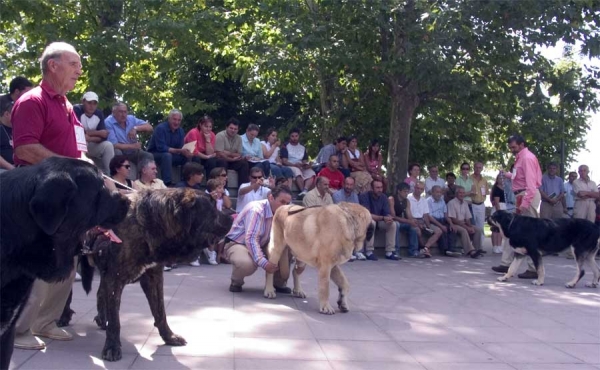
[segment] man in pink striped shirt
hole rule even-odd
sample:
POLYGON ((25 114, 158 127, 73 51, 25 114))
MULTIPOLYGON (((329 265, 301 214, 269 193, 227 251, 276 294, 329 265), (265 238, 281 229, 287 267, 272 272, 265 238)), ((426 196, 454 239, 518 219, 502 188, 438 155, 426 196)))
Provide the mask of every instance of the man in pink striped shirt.
MULTIPOLYGON (((539 190, 542 179, 542 174, 540 166, 536 156, 530 152, 526 145, 524 138, 519 135, 513 135, 508 140, 508 144, 511 151, 516 157, 513 172, 505 172, 503 175, 512 180, 512 188, 516 198, 517 214, 524 216, 534 217, 539 218, 538 210, 541 202, 541 196, 539 190)), ((506 273, 514 257, 514 249, 510 247, 503 248, 502 260, 500 266, 493 266, 492 270, 499 273, 506 273)), ((537 273, 530 257, 527 257, 528 263, 528 268, 526 272, 519 274, 519 278, 528 279, 537 279, 537 273)))
MULTIPOLYGON (((259 266, 269 273, 274 273, 278 270, 278 266, 269 262, 262 249, 269 241, 272 222, 275 211, 281 206, 290 204, 292 199, 291 190, 286 186, 279 186, 271 192, 265 200, 254 201, 247 204, 237 216, 231 229, 226 237, 225 254, 232 266, 231 284, 229 290, 233 292, 241 292, 245 277, 252 275, 259 266)), ((286 287, 286 282, 289 277, 289 266, 283 269, 288 276, 282 276, 277 273, 274 277, 274 284, 277 292, 291 294, 291 289, 286 287)), ((282 258, 278 264, 289 264, 288 260, 282 258)))

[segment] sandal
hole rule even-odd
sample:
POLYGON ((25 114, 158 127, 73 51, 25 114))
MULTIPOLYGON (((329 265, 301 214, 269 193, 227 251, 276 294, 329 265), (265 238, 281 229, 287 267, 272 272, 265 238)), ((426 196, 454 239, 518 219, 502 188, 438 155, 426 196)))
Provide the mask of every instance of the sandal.
POLYGON ((433 257, 431 255, 428 247, 423 247, 423 255, 426 257, 424 258, 429 258, 433 257))

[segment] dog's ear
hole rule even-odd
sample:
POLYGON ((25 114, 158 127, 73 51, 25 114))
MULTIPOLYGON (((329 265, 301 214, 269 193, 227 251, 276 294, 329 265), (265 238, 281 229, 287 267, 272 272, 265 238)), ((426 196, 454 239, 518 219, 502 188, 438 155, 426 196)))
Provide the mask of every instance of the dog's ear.
POLYGON ((130 200, 126 197, 117 192, 112 193, 103 187, 97 197, 95 213, 96 213, 95 225, 101 226, 105 228, 112 228, 124 220, 129 208, 130 200))
POLYGON ((38 183, 35 188, 34 194, 29 203, 29 210, 33 218, 40 227, 47 235, 54 235, 64 220, 69 210, 68 204, 75 194, 77 186, 71 177, 62 171, 58 173, 52 173, 48 176, 43 178, 38 178, 38 183))

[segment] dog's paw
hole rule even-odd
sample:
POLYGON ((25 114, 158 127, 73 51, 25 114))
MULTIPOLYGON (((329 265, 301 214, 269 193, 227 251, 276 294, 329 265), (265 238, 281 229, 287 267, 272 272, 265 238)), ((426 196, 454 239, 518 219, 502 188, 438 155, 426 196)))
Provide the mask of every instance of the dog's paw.
POLYGON ((566 288, 573 289, 575 288, 576 284, 570 283, 566 283, 565 286, 566 288))
POLYGON ((328 303, 325 304, 320 306, 320 313, 324 314, 331 315, 335 314, 335 311, 333 307, 328 303))
POLYGON ((497 280, 497 281, 501 282, 505 282, 508 281, 508 278, 504 276, 500 276, 502 277, 498 277, 497 280))
POLYGON ((71 319, 72 321, 72 317, 76 312, 71 309, 70 308, 68 312, 63 312, 63 313, 60 318, 56 322, 57 326, 60 327, 64 327, 69 326, 71 319))
POLYGON ((99 317, 101 316, 95 316, 94 319, 94 321, 100 329, 105 330, 107 326, 106 321, 101 318, 99 317))
POLYGON ((271 288, 265 288, 264 293, 264 297, 270 299, 275 299, 276 297, 276 293, 274 287, 269 287, 271 288))
POLYGON ((349 312, 349 308, 347 302, 339 300, 337 303, 338 305, 338 307, 342 313, 346 313, 349 312))
POLYGON ((301 289, 297 289, 299 290, 294 289, 292 292, 292 294, 294 297, 301 298, 306 298, 307 296, 303 290, 301 289))
POLYGON ((585 287, 592 288, 596 288, 598 287, 598 283, 594 282, 589 282, 585 284, 585 287))
POLYGON ((167 345, 174 346, 184 346, 188 343, 187 342, 184 338, 180 336, 175 334, 172 334, 168 337, 163 339, 167 345))
POLYGON ((536 280, 534 280, 530 283, 533 285, 538 286, 542 286, 543 284, 543 282, 539 282, 536 278, 536 280))
POLYGON ((107 361, 112 361, 110 362, 119 361, 122 357, 121 346, 119 345, 112 345, 106 344, 102 352, 102 358, 107 361))

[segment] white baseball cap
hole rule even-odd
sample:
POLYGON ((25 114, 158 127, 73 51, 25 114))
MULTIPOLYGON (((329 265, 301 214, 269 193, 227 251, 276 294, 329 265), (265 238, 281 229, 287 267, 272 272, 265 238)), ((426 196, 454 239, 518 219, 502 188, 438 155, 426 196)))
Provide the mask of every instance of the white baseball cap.
POLYGON ((89 91, 83 95, 82 100, 89 101, 94 101, 98 102, 99 100, 98 96, 95 92, 89 91))

